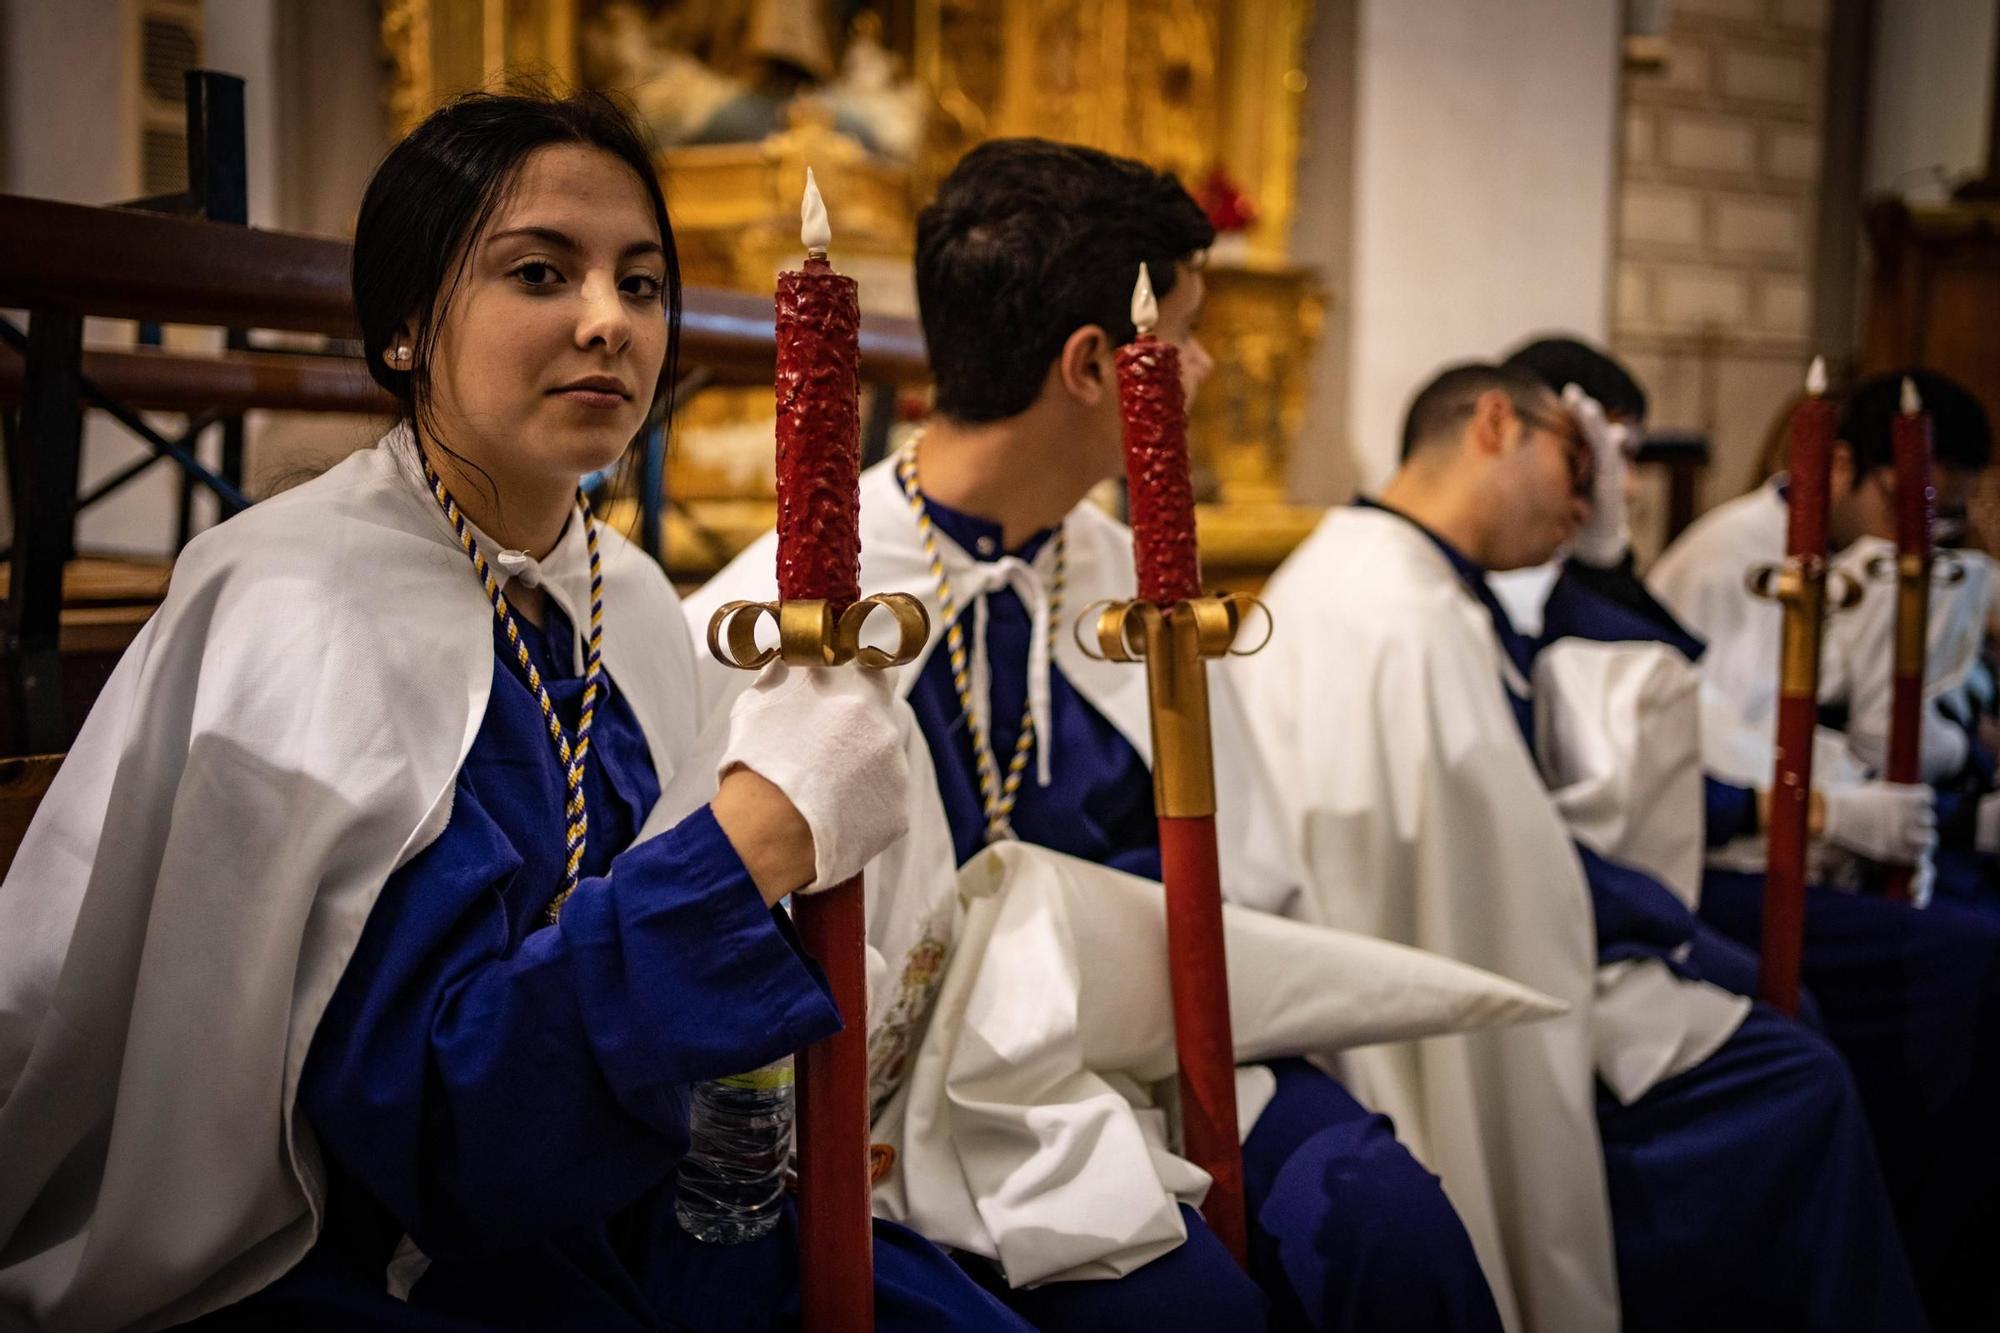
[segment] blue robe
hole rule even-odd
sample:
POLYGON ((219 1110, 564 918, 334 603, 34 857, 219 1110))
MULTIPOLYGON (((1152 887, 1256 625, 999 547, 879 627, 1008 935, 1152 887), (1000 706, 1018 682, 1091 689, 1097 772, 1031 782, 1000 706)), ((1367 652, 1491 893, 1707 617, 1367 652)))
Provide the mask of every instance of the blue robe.
MULTIPOLYGON (((2000 1100, 2000 920, 1941 900, 1926 909, 1813 885, 1807 888, 1802 975, 1815 1016, 1853 1071, 1920 1289, 1939 1329, 2000 1328, 2000 1303, 1983 1266, 2000 1235, 2000 1148, 1986 1123, 2000 1100)), ((1577 585, 1567 574, 1554 585, 1545 613, 1543 642, 1566 636, 1603 641, 1662 640, 1696 660, 1705 646, 1672 623, 1657 627, 1577 585)), ((1703 877, 1701 920, 1750 951, 1760 946, 1763 876, 1711 869, 1703 877)), ((1752 803, 1746 832, 1756 832, 1753 793, 1710 779, 1709 811, 1738 791, 1752 803)), ((1746 994, 1754 994, 1755 966, 1741 982, 1709 978, 1746 994)), ((1709 844, 1728 840, 1709 828, 1709 844)))
MULTIPOLYGON (((1624 1327, 1629 1333, 1797 1328, 1815 1330, 1910 1330, 1927 1326, 1856 1088, 1841 1055, 1823 1037, 1759 1004, 1715 1054, 1625 1105, 1599 1083, 1597 1113, 1610 1197, 1624 1327)), ((1596 912, 1600 959, 1659 956, 1683 976, 1723 986, 1755 978, 1745 950, 1703 922, 1652 877, 1578 847, 1596 912)), ((1482 568, 1435 533, 1402 515, 1429 537, 1492 619, 1495 632, 1524 682, 1532 682, 1534 657, 1543 643, 1520 635, 1488 585, 1482 568)), ((1533 703, 1503 683, 1531 752, 1533 703)), ((1629 609, 1605 603, 1608 615, 1631 616, 1629 609)))
MULTIPOLYGON (((1290 1329, 1498 1330, 1498 1314, 1467 1235, 1438 1183, 1399 1143, 1387 1118, 1368 1112, 1334 1080, 1300 1059, 1276 1062, 1277 1092, 1243 1144, 1253 1272, 1270 1302, 1272 1327, 1290 1329)), ((1010 821, 1020 839, 1156 880, 1161 872, 1151 776, 1135 749, 1057 670, 1051 669, 1054 763, 1047 789, 1025 774, 1010 821)), ((1011 1293, 995 1278, 992 1288, 1041 1328, 1191 1327, 1202 1309, 1223 1298, 1240 1302, 1247 1280, 1191 1211, 1189 1243, 1115 1284, 1062 1283, 1011 1293), (1161 1265, 1179 1270, 1170 1283, 1161 1265)), ((960 862, 984 846, 985 818, 968 724, 944 652, 935 652, 908 696, 927 740, 960 862)), ((1001 589, 987 596, 991 741, 1003 772, 1015 746, 1026 699, 1031 615, 1014 591, 1001 589)), ((1000 528, 931 501, 928 508, 939 532, 982 559, 1001 555, 1000 528)), ((1051 533, 1042 533, 1011 553, 1028 562, 1051 533)), ((965 632, 973 630, 969 609, 961 608, 965 632)))
MULTIPOLYGON (((647 743, 613 680, 598 705, 585 777, 589 832, 582 881, 553 929, 542 918, 562 880, 564 783, 541 713, 496 625, 494 679, 488 710, 457 782, 447 829, 386 883, 308 1050, 298 1098, 324 1153, 329 1184, 324 1232, 303 1261, 259 1294, 190 1325, 204 1329, 774 1329, 797 1323, 796 1226, 789 1199, 780 1228, 758 1241, 723 1247, 692 1241, 674 1220, 675 1167, 687 1149, 690 1084, 762 1065, 839 1029, 840 1015, 782 913, 768 908, 706 807, 666 834, 633 847, 633 835, 660 791, 647 743), (431 1260, 404 1303, 385 1295, 385 1268, 406 1232, 431 1260)), ((902 1226, 876 1222, 875 1267, 880 1328, 1023 1328, 936 1248, 902 1226)), ((573 628, 551 599, 546 633, 522 622, 531 653, 565 724, 574 727, 583 689, 572 663, 573 628)))

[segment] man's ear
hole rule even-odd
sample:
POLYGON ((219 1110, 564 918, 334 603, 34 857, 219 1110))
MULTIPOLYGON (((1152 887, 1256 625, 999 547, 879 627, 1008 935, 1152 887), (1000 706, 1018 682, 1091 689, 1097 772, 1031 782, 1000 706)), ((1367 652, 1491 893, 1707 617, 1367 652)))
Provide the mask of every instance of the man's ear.
POLYGON ((1095 407, 1107 393, 1115 393, 1115 369, 1114 350, 1106 331, 1094 324, 1075 329, 1064 343, 1055 367, 1056 378, 1065 392, 1082 405, 1095 407))
POLYGON ((1855 471, 1855 456, 1851 445, 1844 441, 1836 440, 1831 449, 1829 472, 1829 494, 1836 502, 1845 498, 1854 490, 1857 479, 1855 471))
POLYGON ((1480 394, 1475 401, 1472 416, 1467 428, 1467 438, 1471 448, 1481 454, 1497 457, 1506 451, 1511 425, 1516 419, 1511 399, 1501 389, 1490 389, 1480 394))

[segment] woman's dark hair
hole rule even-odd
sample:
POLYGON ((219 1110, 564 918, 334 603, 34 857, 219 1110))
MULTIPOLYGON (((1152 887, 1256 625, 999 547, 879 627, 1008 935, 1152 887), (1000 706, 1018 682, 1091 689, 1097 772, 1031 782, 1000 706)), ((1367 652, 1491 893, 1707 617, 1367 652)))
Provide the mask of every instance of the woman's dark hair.
POLYGON ((590 90, 560 96, 534 90, 504 93, 470 92, 439 108, 390 151, 370 181, 357 216, 352 282, 365 362, 372 377, 395 397, 412 424, 428 419, 436 321, 456 292, 475 240, 505 196, 522 162, 538 147, 575 144, 602 149, 630 167, 646 191, 661 236, 666 276, 663 291, 668 337, 649 421, 661 419, 674 383, 682 302, 679 266, 664 199, 647 142, 628 114, 611 98, 590 90), (415 325, 409 368, 392 368, 383 357, 406 319, 415 325))
POLYGON ((1067 339, 1079 328, 1096 324, 1119 346, 1137 336, 1128 312, 1141 261, 1147 263, 1156 295, 1164 299, 1176 283, 1176 263, 1210 247, 1216 232, 1198 205, 1172 175, 1095 149, 1020 137, 984 142, 959 161, 918 219, 915 268, 918 301, 936 387, 936 411, 961 422, 981 422, 1014 416, 1031 406, 1067 339))

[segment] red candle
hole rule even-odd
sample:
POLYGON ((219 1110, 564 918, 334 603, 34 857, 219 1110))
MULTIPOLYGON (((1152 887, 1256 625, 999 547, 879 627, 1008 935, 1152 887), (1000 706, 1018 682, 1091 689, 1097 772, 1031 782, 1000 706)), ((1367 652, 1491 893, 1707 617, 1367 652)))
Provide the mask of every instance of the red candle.
MULTIPOLYGON (((802 212, 806 268, 779 274, 776 300, 777 506, 777 579, 781 600, 828 600, 838 613, 859 597, 859 531, 858 301, 855 281, 832 272, 825 255, 831 239, 823 203, 809 170, 802 212)), ((794 900, 794 917, 802 942, 824 972, 844 1028, 797 1054, 800 1262, 804 1331, 826 1333, 873 1327, 872 1226, 869 1140, 864 893, 860 875, 840 885, 794 900)))
POLYGON ((1118 351, 1117 368, 1138 597, 1168 613, 1160 632, 1148 636, 1147 661, 1171 999, 1178 1059, 1183 1146, 1188 1157, 1213 1177, 1202 1214, 1238 1262, 1247 1262, 1247 1234, 1215 822, 1206 671, 1187 603, 1202 594, 1178 349, 1151 336, 1158 314, 1147 271, 1142 263, 1131 312, 1140 337, 1118 351))
POLYGON ((780 272, 776 292, 776 402, 777 582, 781 599, 825 599, 839 612, 859 597, 859 313, 856 281, 833 271, 825 255, 831 237, 819 193, 809 170, 802 231, 809 255, 803 269, 780 272))
POLYGON ((1930 556, 1934 503, 1931 475, 1932 453, 1932 425, 1929 413, 1925 412, 1913 380, 1903 380, 1901 410, 1892 423, 1892 450, 1898 490, 1897 535, 1899 551, 1930 556))
POLYGON ((1138 596, 1163 607, 1202 595, 1190 462, 1186 436, 1186 409, 1177 347, 1152 336, 1151 329, 1157 321, 1157 306, 1144 263, 1133 296, 1133 319, 1140 336, 1117 351, 1117 376, 1123 431, 1130 523, 1134 538, 1138 596))
POLYGON ((1798 585, 1785 609, 1774 775, 1771 793, 1760 973, 1760 997, 1787 1015, 1796 1012, 1802 947, 1804 900, 1814 733, 1817 722, 1818 669, 1829 506, 1829 470, 1836 425, 1835 410, 1825 397, 1824 363, 1816 359, 1808 379, 1808 397, 1792 413, 1787 490, 1789 507, 1786 552, 1798 585))

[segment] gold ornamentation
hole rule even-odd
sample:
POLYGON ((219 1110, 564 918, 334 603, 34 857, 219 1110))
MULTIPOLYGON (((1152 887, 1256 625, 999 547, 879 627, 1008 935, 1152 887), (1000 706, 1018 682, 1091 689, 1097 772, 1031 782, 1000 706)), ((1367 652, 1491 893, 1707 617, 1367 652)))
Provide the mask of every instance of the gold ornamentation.
MULTIPOLYGON (((686 281, 764 294, 774 271, 796 255, 796 185, 810 161, 835 205, 845 271, 860 279, 869 313, 915 314, 910 258, 916 212, 957 157, 984 138, 1037 133, 1090 144, 1168 167, 1196 186, 1220 163, 1257 204, 1257 220, 1212 253, 1202 331, 1219 364, 1189 414, 1197 492, 1214 518, 1210 560, 1234 582, 1257 583, 1319 515, 1286 507, 1290 451, 1304 418, 1306 385, 1323 302, 1317 277, 1285 263, 1294 213, 1306 42, 1314 0, 895 0, 881 8, 887 55, 904 60, 932 104, 914 165, 878 155, 836 126, 825 88, 792 99, 784 128, 758 142, 688 144, 660 157, 686 281)), ((503 63, 573 81, 582 67, 583 0, 384 0, 381 36, 392 65, 391 122, 402 133, 451 93, 489 83, 503 63)), ((770 522, 771 405, 768 392, 723 386, 700 393, 678 415, 666 489, 682 508, 668 519, 671 567, 682 578, 710 573, 770 522)))
POLYGON ((867 670, 884 670, 913 662, 929 638, 929 617, 921 601, 905 593, 886 593, 860 598, 836 616, 828 603, 818 599, 796 599, 770 602, 732 601, 718 608, 710 621, 707 638, 709 650, 716 660, 735 669, 757 670, 778 659, 796 666, 831 667, 853 664, 867 670), (884 649, 862 643, 867 620, 878 609, 888 610, 897 630, 897 647, 884 649), (767 614, 778 630, 778 643, 762 648, 757 643, 758 623, 767 614))
POLYGON ((1260 600, 1238 592, 1192 598, 1164 608, 1145 600, 1101 602, 1085 610, 1076 627, 1078 645, 1088 657, 1119 662, 1143 662, 1147 669, 1156 812, 1165 818, 1189 818, 1213 815, 1216 809, 1206 661, 1228 655, 1249 655, 1261 650, 1270 638, 1271 616, 1260 600), (1235 647, 1239 631, 1255 610, 1264 613, 1267 633, 1252 648, 1235 647), (1094 620, 1095 652, 1082 630, 1094 620))
POLYGON ((1861 602, 1863 590, 1859 582, 1844 570, 1829 570, 1824 556, 1789 557, 1780 564, 1755 567, 1746 572, 1746 587, 1753 597, 1777 602, 1784 608, 1780 674, 1780 696, 1794 698, 1818 698, 1820 644, 1826 613, 1850 610, 1861 602), (1837 590, 1830 600, 1827 595, 1829 583, 1837 590))

